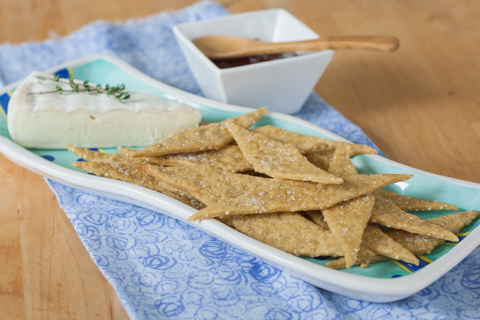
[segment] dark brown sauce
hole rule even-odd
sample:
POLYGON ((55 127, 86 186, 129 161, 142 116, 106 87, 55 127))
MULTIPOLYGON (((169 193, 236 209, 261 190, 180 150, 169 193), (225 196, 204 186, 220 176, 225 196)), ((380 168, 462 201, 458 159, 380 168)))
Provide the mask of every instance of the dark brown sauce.
POLYGON ((218 68, 222 69, 235 67, 248 65, 268 61, 282 59, 297 56, 296 52, 285 52, 287 53, 275 54, 269 54, 252 56, 239 58, 227 59, 212 59, 212 61, 218 68))

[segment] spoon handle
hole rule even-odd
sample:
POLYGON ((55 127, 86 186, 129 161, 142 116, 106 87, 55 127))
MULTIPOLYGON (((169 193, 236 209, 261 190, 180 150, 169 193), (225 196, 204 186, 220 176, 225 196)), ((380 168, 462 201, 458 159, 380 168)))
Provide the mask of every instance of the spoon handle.
MULTIPOLYGON (((312 50, 341 49, 363 49, 383 51, 395 51, 399 46, 399 42, 397 38, 392 36, 373 36, 363 35, 361 36, 335 36, 322 38, 311 40, 295 42, 271 43, 263 48, 264 53, 276 53, 292 51, 308 51, 312 50)), ((262 46, 266 45, 262 42, 262 46)))

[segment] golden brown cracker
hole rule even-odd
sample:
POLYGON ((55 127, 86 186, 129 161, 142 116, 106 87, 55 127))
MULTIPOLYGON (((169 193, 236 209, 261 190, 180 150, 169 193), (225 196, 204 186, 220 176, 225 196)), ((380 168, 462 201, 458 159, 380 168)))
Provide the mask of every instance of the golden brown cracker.
POLYGON ((155 160, 151 162, 152 158, 139 158, 133 159, 129 157, 129 154, 136 150, 125 148, 118 148, 122 153, 111 153, 99 152, 72 146, 67 144, 67 149, 71 152, 83 159, 90 162, 110 162, 108 163, 117 162, 123 162, 143 164, 156 164, 155 160))
MULTIPOLYGON (((368 223, 365 229, 362 240, 361 249, 366 248, 379 255, 383 255, 392 259, 400 260, 417 265, 418 259, 413 254, 389 237, 375 225, 371 223, 368 223)), ((326 230, 330 230, 320 211, 307 211, 306 213, 310 219, 321 227, 326 230)), ((355 266, 366 262, 361 259, 355 263, 355 266)), ((344 258, 343 260, 344 266, 341 268, 346 268, 346 263, 344 258)))
MULTIPOLYGON (((343 184, 337 185, 324 185, 307 182, 301 182, 277 179, 264 179, 255 184, 250 185, 249 193, 235 198, 227 198, 220 202, 212 205, 208 204, 208 207, 189 218, 190 221, 232 215, 278 212, 295 212, 309 210, 320 210, 329 208, 342 201, 346 201, 370 193, 375 190, 389 184, 409 179, 412 175, 379 174, 375 175, 357 175, 346 178, 343 184)), ((250 177, 252 178, 263 179, 256 177, 250 177)))
POLYGON ((120 153, 108 153, 92 151, 88 149, 85 149, 66 144, 67 149, 74 154, 87 161, 94 162, 116 162, 129 161, 130 159, 124 155, 120 153))
POLYGON ((455 242, 458 242, 458 237, 452 233, 434 224, 432 224, 402 210, 393 203, 381 197, 376 196, 376 200, 371 217, 371 222, 377 223, 384 226, 392 228, 405 230, 410 232, 434 237, 455 242))
POLYGON ((320 226, 321 228, 326 230, 330 230, 330 229, 323 216, 321 211, 315 210, 309 210, 305 212, 308 218, 313 222, 320 226))
POLYGON ((382 255, 388 257, 392 259, 399 260, 416 265, 418 265, 419 261, 411 252, 395 241, 387 235, 377 226, 374 224, 370 223, 366 226, 363 237, 362 246, 368 249, 377 254, 382 255))
POLYGON ((326 155, 333 153, 337 145, 341 144, 346 146, 350 156, 361 154, 367 154, 378 153, 375 149, 365 145, 361 145, 343 142, 312 136, 308 136, 269 125, 255 128, 252 131, 263 134, 273 139, 285 143, 293 144, 301 153, 305 153, 316 150, 321 151, 326 155))
POLYGON ((132 161, 136 163, 145 164, 157 165, 166 166, 190 165, 194 164, 191 162, 181 162, 183 163, 175 162, 177 163, 173 162, 167 164, 163 159, 166 157, 178 155, 176 154, 172 155, 147 157, 142 157, 132 158, 133 154, 138 150, 128 148, 118 147, 117 148, 118 150, 132 161))
POLYGON ((235 198, 247 193, 251 190, 251 186, 257 184, 262 184, 264 180, 268 179, 247 175, 243 175, 229 172, 207 165, 180 167, 164 167, 145 165, 138 165, 137 168, 174 187, 189 193, 195 198, 208 205, 220 203, 226 198, 235 198))
POLYGON ((329 165, 328 172, 342 178, 357 174, 358 173, 350 158, 345 145, 339 144, 337 146, 329 165))
POLYGON ((431 223, 435 224, 453 233, 457 233, 461 231, 461 229, 472 222, 476 218, 479 216, 479 212, 474 210, 463 212, 427 219, 425 220, 431 223))
MULTIPOLYGON (((268 179, 246 175, 241 175, 220 170, 207 165, 195 167, 175 167, 137 166, 155 176, 160 180, 180 189, 191 193, 196 198, 208 205, 221 203, 226 199, 231 199, 250 194, 259 196, 263 199, 270 200, 282 198, 287 202, 295 200, 295 196, 302 196, 301 192, 312 193, 308 199, 312 201, 317 201, 322 197, 327 203, 331 203, 331 198, 335 193, 334 186, 324 186, 312 183, 283 180, 272 178, 268 179), (276 191, 283 194, 277 196, 276 191)), ((342 185, 346 193, 336 195, 336 199, 342 200, 346 196, 363 192, 369 193, 369 190, 396 182, 408 179, 412 175, 381 175, 365 176, 359 175, 347 184, 342 185)))
POLYGON ((126 162, 74 162, 72 165, 90 173, 100 176, 131 183, 157 191, 182 202, 199 210, 200 210, 206 206, 194 199, 188 197, 189 195, 158 180, 152 176, 148 175, 142 171, 135 168, 134 164, 126 162))
MULTIPOLYGON (((370 250, 363 247, 361 247, 360 251, 357 256, 356 260, 355 265, 359 265, 363 268, 367 268, 370 263, 387 260, 387 257, 376 254, 370 250)), ((333 269, 339 269, 346 268, 346 261, 344 257, 338 259, 327 263, 326 266, 333 269)))
POLYGON ((133 159, 132 156, 137 150, 129 148, 119 147, 116 148, 123 154, 128 157, 133 159))
POLYGON ((310 163, 295 147, 289 144, 285 144, 269 138, 261 134, 253 132, 235 124, 229 122, 226 126, 234 138, 245 157, 253 166, 255 171, 263 173, 275 178, 314 182, 328 184, 339 184, 343 182, 341 178, 324 171, 310 163))
POLYGON ((135 152, 131 155, 133 158, 142 157, 150 157, 176 153, 186 153, 218 149, 227 145, 234 139, 224 125, 228 123, 234 123, 249 128, 259 120, 263 115, 266 108, 264 107, 250 113, 228 119, 224 121, 216 123, 211 123, 207 125, 181 130, 154 144, 135 152))
MULTIPOLYGON (((435 248, 445 242, 445 240, 424 235, 414 234, 403 230, 391 229, 386 232, 386 234, 416 255, 421 255, 428 254, 435 248)), ((473 210, 471 211, 456 213, 424 220, 429 223, 437 225, 453 233, 458 233, 464 227, 472 222, 476 218, 479 216, 479 212, 473 210)))
POLYGON ((365 228, 370 218, 370 214, 372 210, 375 200, 374 196, 370 195, 364 196, 344 202, 342 202, 328 209, 322 210, 322 214, 337 242, 343 250, 347 269, 354 265, 356 257, 360 249, 365 228))
POLYGON ((305 153, 305 157, 309 162, 323 170, 328 171, 328 168, 330 164, 330 160, 332 160, 327 156, 323 155, 315 151, 313 151, 305 153))
MULTIPOLYGON (((232 172, 245 172, 253 170, 253 166, 248 163, 243 154, 237 145, 228 145, 219 149, 200 152, 188 153, 180 153, 155 157, 137 158, 135 159, 145 159, 143 163, 168 166, 174 166, 197 165, 207 163, 217 168, 232 172)), ((119 147, 118 149, 124 154, 129 157, 137 150, 119 147)))
POLYGON ((208 164, 214 167, 232 172, 245 172, 253 169, 253 167, 245 158, 239 147, 236 145, 228 145, 216 150, 211 150, 202 152, 175 154, 149 158, 153 162, 160 165, 171 166, 182 166, 208 164))
POLYGON ((382 197, 392 202, 398 206, 402 210, 406 211, 445 210, 458 210, 457 206, 441 202, 435 201, 431 201, 415 197, 404 195, 400 195, 396 193, 383 190, 379 189, 373 193, 382 197))
POLYGON ((343 254, 341 249, 336 242, 330 231, 324 230, 299 214, 287 212, 288 213, 274 213, 258 215, 254 216, 250 215, 246 215, 223 217, 219 220, 241 232, 251 237, 276 248, 298 256, 308 256, 312 257, 321 256, 342 256, 343 254))
POLYGON ((310 136, 306 136, 301 134, 276 127, 269 125, 265 125, 267 126, 258 127, 251 130, 257 133, 260 133, 270 138, 286 144, 290 144, 294 146, 302 153, 305 153, 316 150, 323 150, 333 152, 335 148, 334 141, 321 138, 317 139, 317 137, 310 136))

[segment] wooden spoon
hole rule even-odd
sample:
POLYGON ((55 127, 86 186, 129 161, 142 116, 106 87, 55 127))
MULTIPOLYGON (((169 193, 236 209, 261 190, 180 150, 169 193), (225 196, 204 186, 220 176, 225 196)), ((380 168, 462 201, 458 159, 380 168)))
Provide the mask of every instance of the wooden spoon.
POLYGON ((333 49, 364 49, 384 51, 395 51, 399 46, 399 42, 397 38, 392 36, 336 36, 304 41, 275 43, 258 41, 240 37, 220 35, 212 35, 198 38, 192 42, 199 48, 199 50, 211 59, 225 59, 242 57, 265 54, 272 54, 295 51, 303 51, 333 49))

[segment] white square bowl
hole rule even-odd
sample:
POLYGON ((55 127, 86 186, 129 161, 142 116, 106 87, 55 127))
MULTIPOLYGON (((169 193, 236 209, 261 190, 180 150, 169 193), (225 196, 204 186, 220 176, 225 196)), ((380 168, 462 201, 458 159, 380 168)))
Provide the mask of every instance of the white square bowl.
POLYGON ((268 110, 291 114, 297 112, 303 104, 333 57, 333 50, 305 52, 292 57, 225 69, 220 69, 199 50, 191 41, 197 38, 208 35, 231 35, 272 42, 284 42, 317 39, 319 36, 287 11, 282 9, 265 10, 232 15, 216 19, 182 24, 173 27, 173 31, 180 47, 204 95, 208 98, 226 103, 255 108, 267 106, 268 110))

